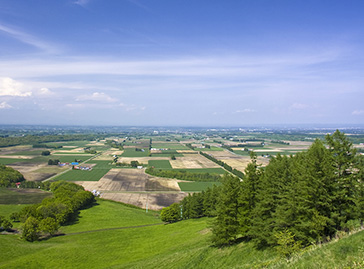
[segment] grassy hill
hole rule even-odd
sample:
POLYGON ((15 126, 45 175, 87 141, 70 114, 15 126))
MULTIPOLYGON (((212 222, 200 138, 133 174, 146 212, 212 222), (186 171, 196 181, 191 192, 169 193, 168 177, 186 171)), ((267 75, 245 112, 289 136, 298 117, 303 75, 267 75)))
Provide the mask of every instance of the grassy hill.
POLYGON ((205 218, 189 220, 166 225, 159 220, 158 212, 150 211, 146 214, 144 210, 105 200, 98 200, 98 205, 81 212, 78 222, 73 225, 62 227, 61 232, 66 234, 43 241, 31 243, 20 240, 17 235, 0 235, 0 268, 364 268, 364 231, 323 246, 309 249, 295 257, 289 262, 278 257, 274 250, 256 250, 250 242, 243 242, 227 248, 220 249, 210 246, 210 232, 208 228, 210 219, 205 218))

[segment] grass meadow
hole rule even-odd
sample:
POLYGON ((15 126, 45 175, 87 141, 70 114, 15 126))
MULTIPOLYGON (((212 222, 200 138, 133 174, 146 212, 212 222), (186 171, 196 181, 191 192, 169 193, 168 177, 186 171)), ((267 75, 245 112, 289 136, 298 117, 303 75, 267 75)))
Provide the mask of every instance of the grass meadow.
POLYGON ((187 220, 165 225, 159 220, 157 212, 138 209, 114 202, 102 200, 98 200, 98 205, 80 212, 79 221, 73 225, 62 227, 60 231, 66 235, 56 237, 43 241, 31 243, 19 240, 19 235, 0 235, 0 268, 148 268, 303 268, 362 268, 364 257, 364 232, 360 232, 332 243, 308 249, 298 254, 288 261, 279 257, 273 249, 257 250, 251 242, 241 242, 230 247, 220 248, 213 247, 210 242, 211 232, 209 228, 213 219, 205 218, 187 220), (151 224, 156 226, 134 227, 151 224))
POLYGON ((97 163, 96 164, 92 169, 91 171, 77 170, 71 170, 67 172, 56 177, 54 180, 59 181, 57 180, 74 181, 97 181, 101 179, 111 168, 115 168, 113 166, 109 165, 110 161, 91 161, 87 163, 89 164, 93 163, 97 163))
POLYGON ((153 166, 157 169, 172 169, 172 167, 169 161, 167 160, 149 160, 148 162, 148 166, 153 166))
POLYGON ((182 144, 176 143, 154 143, 153 141, 152 146, 152 148, 158 148, 156 149, 167 148, 173 150, 188 150, 190 149, 182 144))

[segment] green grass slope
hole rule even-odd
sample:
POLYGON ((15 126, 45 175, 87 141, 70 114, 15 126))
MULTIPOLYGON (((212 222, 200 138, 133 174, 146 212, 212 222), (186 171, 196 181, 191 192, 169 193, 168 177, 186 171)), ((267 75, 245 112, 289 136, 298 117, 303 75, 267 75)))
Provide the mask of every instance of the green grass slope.
POLYGON ((364 232, 358 233, 335 242, 308 250, 289 261, 279 258, 273 250, 256 250, 250 242, 244 242, 222 249, 211 247, 210 242, 210 232, 208 228, 211 219, 203 218, 184 221, 166 225, 160 223, 157 212, 150 211, 147 213, 143 210, 126 206, 115 202, 99 200, 97 205, 89 209, 81 211, 79 221, 74 225, 63 227, 61 231, 67 235, 52 238, 45 241, 31 243, 20 240, 17 235, 0 235, 0 268, 165 268, 362 268, 364 256, 364 232), (155 226, 137 227, 147 224, 156 224, 155 226))

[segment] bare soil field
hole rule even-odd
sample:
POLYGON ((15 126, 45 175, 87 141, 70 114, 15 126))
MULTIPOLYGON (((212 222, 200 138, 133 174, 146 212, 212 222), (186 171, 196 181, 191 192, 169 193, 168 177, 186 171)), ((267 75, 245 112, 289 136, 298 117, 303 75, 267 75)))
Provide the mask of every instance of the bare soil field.
POLYGON ((177 157, 176 160, 170 160, 170 163, 173 169, 184 169, 205 168, 219 168, 220 166, 208 159, 198 154, 193 154, 195 155, 182 157, 177 157))
POLYGON ((211 151, 207 153, 209 154, 216 158, 216 159, 229 158, 237 158, 241 157, 227 150, 223 150, 225 151, 211 151))
POLYGON ((28 181, 41 181, 46 179, 56 174, 56 172, 52 171, 47 171, 37 172, 37 170, 45 168, 49 166, 47 164, 27 163, 14 163, 9 165, 7 165, 13 168, 23 174, 24 178, 28 181))
POLYGON ((177 180, 163 178, 153 177, 145 173, 145 171, 141 169, 111 169, 105 176, 98 181, 79 181, 74 183, 82 185, 85 189, 90 191, 95 190, 99 191, 102 193, 101 197, 107 199, 135 205, 139 207, 145 208, 148 199, 148 208, 151 209, 158 210, 175 202, 179 201, 188 194, 181 193, 178 185, 177 180))

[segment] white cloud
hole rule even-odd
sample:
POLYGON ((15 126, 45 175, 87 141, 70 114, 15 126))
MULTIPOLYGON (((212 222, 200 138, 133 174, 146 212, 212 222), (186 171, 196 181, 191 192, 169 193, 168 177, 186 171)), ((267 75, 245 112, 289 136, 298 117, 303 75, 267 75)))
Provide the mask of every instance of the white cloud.
POLYGON ((47 88, 43 87, 44 88, 39 89, 37 92, 38 95, 45 96, 50 96, 54 94, 54 93, 47 88))
POLYGON ((92 101, 106 103, 113 103, 119 101, 115 98, 113 98, 106 94, 102 92, 101 93, 97 92, 95 92, 90 95, 84 95, 77 97, 76 101, 92 101))
POLYGON ((309 106, 308 105, 299 103, 295 103, 291 105, 290 108, 290 109, 294 109, 299 110, 305 109, 309 106))
POLYGON ((364 114, 364 110, 356 110, 352 112, 352 115, 363 115, 364 114))
POLYGON ((251 113, 256 111, 254 109, 246 108, 242 110, 238 110, 234 112, 236 113, 251 113))
POLYGON ((1 102, 3 103, 0 103, 0 109, 8 109, 13 107, 5 102, 1 102))
POLYGON ((32 46, 42 50, 49 53, 58 53, 59 49, 53 44, 48 44, 48 43, 41 40, 36 37, 24 32, 20 30, 15 29, 11 27, 0 24, 0 32, 2 32, 21 42, 32 46))
POLYGON ((13 96, 28 97, 32 95, 32 92, 25 88, 25 86, 23 84, 8 77, 2 77, 4 78, 0 78, 0 96, 13 96))

